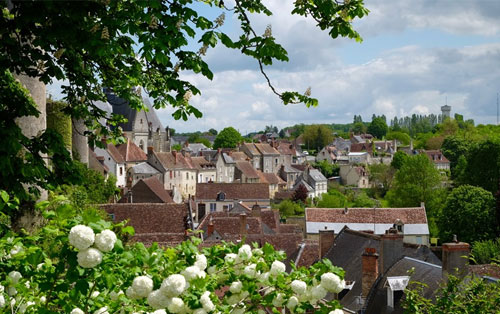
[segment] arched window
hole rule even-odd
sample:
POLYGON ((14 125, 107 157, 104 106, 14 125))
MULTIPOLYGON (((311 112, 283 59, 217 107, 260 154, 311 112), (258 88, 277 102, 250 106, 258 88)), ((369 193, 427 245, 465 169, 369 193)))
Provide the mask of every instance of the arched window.
POLYGON ((140 149, 143 150, 144 150, 144 143, 142 139, 139 144, 140 149))

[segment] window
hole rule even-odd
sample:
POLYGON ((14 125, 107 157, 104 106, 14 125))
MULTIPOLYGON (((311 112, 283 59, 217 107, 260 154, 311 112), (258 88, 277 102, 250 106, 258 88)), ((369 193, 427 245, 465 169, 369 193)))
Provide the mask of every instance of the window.
POLYGON ((123 167, 120 167, 119 170, 120 175, 123 175, 123 167))
POLYGON ((113 222, 115 219, 115 214, 109 214, 109 216, 113 222))
POLYGON ((186 177, 187 181, 189 178, 189 174, 190 173, 186 172, 186 177))
POLYGON ((216 210, 216 203, 210 203, 210 212, 215 212, 216 210))
POLYGON ((420 236, 416 236, 416 244, 422 244, 422 237, 420 236))
POLYGON ((172 179, 173 175, 172 171, 170 171, 170 179, 172 179))
POLYGON ((223 201, 225 200, 225 196, 226 196, 224 192, 219 192, 217 195, 217 196, 216 200, 219 201, 223 201))
POLYGON ((140 124, 143 124, 143 119, 140 119, 140 124))

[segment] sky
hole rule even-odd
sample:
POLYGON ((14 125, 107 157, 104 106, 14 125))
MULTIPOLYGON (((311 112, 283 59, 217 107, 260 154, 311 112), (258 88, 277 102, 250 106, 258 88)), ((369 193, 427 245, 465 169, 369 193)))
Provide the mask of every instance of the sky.
MULTIPOLYGON (((206 61, 214 73, 213 81, 191 73, 182 73, 183 77, 196 85, 203 94, 192 97, 190 103, 203 112, 203 119, 190 118, 187 122, 174 120, 171 115, 173 110, 169 108, 157 110, 163 124, 174 128, 178 132, 203 131, 213 128, 219 130, 231 125, 243 134, 264 129, 268 124, 281 128, 299 123, 351 123, 354 115, 361 115, 364 121, 370 121, 373 114, 386 115, 388 119, 414 114, 439 114, 441 106, 447 103, 452 109, 452 114, 459 113, 482 124, 496 124, 497 94, 500 90, 500 0, 365 0, 365 5, 370 11, 369 15, 355 22, 354 26, 363 38, 362 44, 349 39, 333 39, 317 28, 313 20, 291 15, 293 1, 269 0, 264 2, 274 14, 270 16, 249 15, 257 31, 263 33, 267 25, 271 24, 273 35, 289 54, 290 62, 274 64, 265 68, 275 87, 280 91, 291 90, 302 92, 311 86, 312 96, 319 100, 319 107, 308 108, 303 104, 283 105, 279 98, 271 92, 259 71, 257 62, 235 51, 220 46, 207 50, 206 61)), ((238 21, 227 13, 223 30, 234 37, 238 35, 238 21)), ((199 13, 215 18, 219 13, 202 6, 199 13)))

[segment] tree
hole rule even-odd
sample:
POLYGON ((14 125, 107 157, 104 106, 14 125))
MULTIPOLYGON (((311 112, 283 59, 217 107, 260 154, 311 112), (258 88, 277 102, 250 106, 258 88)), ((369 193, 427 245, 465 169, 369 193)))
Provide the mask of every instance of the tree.
POLYGON ((382 164, 374 164, 369 166, 370 179, 379 195, 383 197, 392 186, 393 181, 395 173, 397 169, 392 166, 381 163, 382 164))
POLYGON ((367 132, 375 137, 379 139, 382 139, 387 133, 388 132, 388 128, 387 124, 382 117, 375 117, 369 125, 367 129, 367 132))
POLYGON ((368 196, 365 192, 361 192, 363 193, 359 193, 355 198, 352 206, 354 207, 363 208, 372 208, 377 205, 377 201, 369 197, 368 196))
POLYGON ((319 150, 329 144, 333 141, 333 133, 331 129, 325 125, 312 124, 314 125, 309 125, 305 127, 304 134, 303 133, 304 141, 307 147, 313 149, 319 150))
POLYGON ((216 130, 212 128, 208 130, 208 133, 211 135, 216 136, 218 134, 217 130, 216 130))
POLYGON ((489 239, 495 237, 496 225, 496 220, 491 218, 495 216, 495 199, 491 193, 479 187, 467 185, 463 185, 454 189, 448 196, 444 207, 439 217, 438 223, 441 233, 441 239, 444 241, 450 241, 455 233, 460 241, 471 243, 475 241, 479 241, 489 239))
MULTIPOLYGON (((55 171, 69 171, 70 157, 62 153, 61 144, 49 131, 32 138, 24 137, 14 123, 18 117, 38 115, 36 108, 27 93, 16 83, 11 74, 33 77, 46 84, 56 79, 64 82, 63 91, 68 106, 65 110, 72 118, 82 119, 89 130, 86 134, 92 144, 101 145, 100 136, 108 136, 123 140, 118 125, 124 119, 116 114, 110 117, 94 103, 107 100, 102 87, 111 88, 116 95, 128 101, 134 109, 145 109, 139 92, 143 90, 153 99, 155 109, 173 106, 173 118, 187 120, 190 115, 201 117, 201 112, 189 103, 189 98, 200 93, 196 86, 181 78, 183 72, 191 71, 210 79, 214 76, 204 58, 206 51, 219 43, 255 59, 272 92, 276 94, 284 104, 303 102, 308 106, 316 106, 318 102, 307 93, 302 94, 294 91, 277 92, 263 68, 277 61, 288 61, 287 51, 277 42, 270 28, 262 35, 258 35, 248 16, 249 12, 268 15, 272 14, 260 0, 237 1, 230 8, 221 1, 203 2, 222 13, 213 21, 192 8, 192 1, 171 3, 167 1, 154 0, 145 2, 93 1, 83 3, 50 1, 2 1, 0 23, 0 81, 0 95, 6 95, 0 99, 0 128, 7 130, 0 137, 0 146, 10 150, 0 154, 0 164, 3 169, 0 186, 27 199, 29 194, 21 191, 22 186, 39 186, 47 189, 60 183, 55 171), (240 33, 233 38, 220 31, 226 14, 232 15, 241 24, 240 33), (36 155, 47 154, 57 161, 51 169, 36 155), (199 45, 199 51, 192 51, 195 37, 199 45), (106 119, 108 123, 102 126, 98 119, 106 119), (29 153, 21 153, 21 148, 29 153)), ((347 37, 360 41, 361 37, 352 27, 353 20, 369 13, 360 0, 342 3, 330 2, 325 6, 309 2, 295 2, 292 14, 312 18, 322 30, 327 30, 332 38, 347 37)))
POLYGON ((214 143, 214 149, 223 148, 235 148, 241 142, 242 138, 241 134, 235 129, 232 127, 227 127, 222 130, 216 137, 214 143))
POLYGON ((450 166, 452 178, 456 178, 455 169, 458 163, 459 156, 466 156, 470 147, 470 142, 460 137, 456 136, 449 136, 444 139, 441 147, 443 154, 450 162, 450 166))
POLYGON ((500 159, 500 140, 492 140, 488 139, 472 146, 467 155, 467 164, 465 174, 466 182, 469 184, 481 187, 494 194, 498 188, 498 184, 500 177, 500 167, 499 163, 500 159))
POLYGON ((392 188, 388 191, 388 199, 391 205, 391 206, 402 207, 408 206, 413 207, 420 206, 421 202, 427 203, 432 201, 441 183, 439 172, 430 161, 425 154, 421 154, 413 156, 409 156, 398 171, 396 173, 392 188))
POLYGON ((391 166, 398 170, 401 168, 409 157, 405 152, 401 151, 397 151, 394 155, 391 164, 391 166))
POLYGON ((280 212, 280 216, 284 218, 297 215, 303 215, 304 213, 304 208, 299 203, 289 200, 285 200, 281 202, 280 202, 278 206, 278 208, 280 212))
POLYGON ((393 140, 393 139, 397 140, 403 144, 404 145, 409 145, 411 140, 410 136, 407 133, 399 131, 393 131, 395 130, 392 131, 387 133, 386 138, 388 140, 393 140))
POLYGON ((292 200, 296 202, 300 202, 299 201, 305 204, 308 197, 308 191, 306 187, 302 184, 300 184, 295 190, 292 196, 292 200))
POLYGON ((352 127, 351 132, 355 134, 362 134, 366 133, 366 126, 361 122, 355 122, 352 127))
POLYGON ((473 243, 470 255, 470 259, 473 263, 478 265, 496 263, 500 262, 500 237, 495 239, 490 239, 481 241, 477 241, 473 243))
POLYGON ((332 189, 327 193, 323 194, 320 201, 318 202, 317 207, 320 208, 342 208, 346 206, 347 200, 345 196, 337 190, 336 189, 332 189))
POLYGON ((332 164, 330 163, 326 160, 322 160, 322 161, 314 163, 312 167, 316 168, 327 178, 334 176, 338 176, 339 174, 339 166, 336 164, 332 164))
POLYGON ((54 101, 51 99, 47 99, 47 127, 55 130, 62 137, 64 144, 67 149, 71 150, 72 146, 72 124, 71 117, 64 113, 64 109, 69 105, 62 101, 54 101))

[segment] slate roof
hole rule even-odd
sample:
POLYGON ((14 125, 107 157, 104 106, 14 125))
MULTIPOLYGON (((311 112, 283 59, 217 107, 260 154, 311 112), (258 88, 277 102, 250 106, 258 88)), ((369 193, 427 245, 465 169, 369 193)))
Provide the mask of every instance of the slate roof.
MULTIPOLYGON (((109 103, 112 107, 113 113, 122 115, 129 120, 128 121, 120 125, 125 132, 133 131, 133 125, 137 112, 137 111, 129 106, 129 102, 119 97, 112 93, 110 89, 106 89, 105 92, 109 103)), ((164 129, 156 113, 149 100, 147 96, 143 96, 142 99, 144 106, 149 110, 145 112, 148 126, 150 122, 152 127, 154 131, 158 129, 163 130, 164 129)))
POLYGON ((308 174, 309 178, 313 180, 315 182, 326 182, 327 180, 327 179, 319 170, 315 169, 310 169, 308 174))
POLYGON ((394 309, 387 307, 387 282, 388 277, 403 276, 410 276, 410 280, 426 284, 426 285, 420 295, 431 300, 433 298, 436 291, 442 282, 442 271, 441 266, 421 261, 420 260, 408 257, 404 257, 389 268, 387 272, 376 283, 371 290, 367 300, 366 313, 386 313, 389 311, 396 314, 403 313, 402 303, 404 296, 400 299, 394 298, 394 309), (412 271, 411 275, 408 271, 412 271))
POLYGON ((198 155, 198 152, 209 149, 202 143, 190 143, 186 146, 188 147, 183 147, 183 150, 190 152, 194 155, 198 155))
POLYGON ((157 169, 152 166, 147 162, 143 162, 131 167, 136 175, 137 174, 160 174, 160 173, 157 169))
POLYGON ((294 191, 301 185, 302 185, 306 188, 308 192, 312 192, 315 190, 302 178, 304 177, 300 177, 300 179, 296 181, 294 187, 291 189, 294 191))
POLYGON ((134 227, 136 233, 132 239, 149 245, 153 242, 158 242, 164 245, 174 245, 178 244, 186 239, 185 230, 188 228, 187 219, 189 209, 188 204, 162 203, 163 204, 145 203, 139 204, 135 203, 129 204, 104 204, 99 206, 108 213, 113 215, 113 221, 118 222, 125 220, 129 220, 128 224, 134 227))
POLYGON ((116 147, 121 156, 124 158, 125 162, 132 162, 145 161, 148 159, 146 153, 130 140, 127 140, 127 143, 121 144, 117 146, 116 147))
POLYGON ((235 162, 233 158, 229 155, 226 153, 222 153, 222 157, 223 157, 225 163, 230 164, 234 164, 235 162))
POLYGON ((248 161, 236 161, 236 167, 242 172, 245 177, 254 179, 255 178, 259 178, 259 174, 258 173, 248 161))
POLYGON ((196 198, 199 200, 215 200, 219 192, 224 192, 226 199, 239 200, 265 200, 269 199, 269 185, 264 183, 198 183, 196 187, 196 198))

